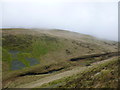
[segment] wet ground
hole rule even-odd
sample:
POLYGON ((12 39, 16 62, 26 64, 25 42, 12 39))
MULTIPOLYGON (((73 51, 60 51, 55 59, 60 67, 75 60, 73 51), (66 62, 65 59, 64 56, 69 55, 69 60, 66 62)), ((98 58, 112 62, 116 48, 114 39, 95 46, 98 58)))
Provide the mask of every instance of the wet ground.
MULTIPOLYGON (((17 58, 17 54, 22 53, 20 51, 10 50, 9 52, 12 56, 13 59, 11 63, 11 70, 17 70, 25 68, 26 66, 23 62, 17 59, 15 58, 17 58)), ((30 63, 28 64, 31 66, 38 64, 39 64, 39 61, 35 58, 31 57, 33 58, 30 58, 26 57, 25 60, 30 63)))

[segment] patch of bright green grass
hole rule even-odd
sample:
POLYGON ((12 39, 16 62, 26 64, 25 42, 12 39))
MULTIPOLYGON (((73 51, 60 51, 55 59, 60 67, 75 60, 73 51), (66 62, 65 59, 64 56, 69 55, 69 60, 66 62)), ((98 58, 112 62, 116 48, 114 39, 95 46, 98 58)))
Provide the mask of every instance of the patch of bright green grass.
POLYGON ((2 50, 3 56, 3 61, 7 62, 9 65, 10 67, 11 65, 12 60, 18 60, 20 61, 28 67, 30 66, 28 60, 27 62, 26 58, 34 58, 38 60, 39 61, 40 61, 40 57, 50 52, 52 52, 58 50, 60 47, 61 49, 62 44, 57 38, 49 36, 44 35, 42 36, 38 36, 23 34, 11 35, 13 34, 6 34, 8 35, 3 35, 3 52, 2 50), (11 53, 8 51, 12 50, 15 51, 13 50, 20 52, 18 53, 17 53, 16 57, 13 57, 11 53))
POLYGON ((4 61, 8 63, 10 63, 12 60, 12 55, 8 52, 9 51, 3 48, 2 49, 2 61, 4 61))
POLYGON ((17 56, 17 60, 21 61, 22 63, 28 67, 30 66, 29 62, 26 60, 26 56, 27 58, 31 58, 31 54, 29 53, 19 53, 17 56))
MULTIPOLYGON (((32 46, 32 55, 35 57, 39 57, 48 53, 49 52, 56 51, 54 50, 58 49, 58 44, 54 42, 46 41, 37 41, 33 43, 32 46)), ((60 44, 60 43, 59 42, 59 44, 60 44)))

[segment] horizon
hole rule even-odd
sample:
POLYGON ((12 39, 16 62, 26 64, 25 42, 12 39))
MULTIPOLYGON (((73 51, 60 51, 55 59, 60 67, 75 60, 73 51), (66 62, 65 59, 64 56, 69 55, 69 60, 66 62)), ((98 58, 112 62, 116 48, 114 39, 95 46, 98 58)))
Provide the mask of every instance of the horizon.
POLYGON ((25 1, 19 2, 9 2, 5 1, 7 2, 3 2, 2 8, 3 12, 2 21, 2 27, 0 28, 26 28, 30 29, 34 28, 57 29, 66 30, 76 32, 91 35, 100 38, 109 40, 118 41, 118 11, 117 2, 81 2, 77 3, 76 1, 70 2, 66 2, 62 1, 56 2, 54 1, 49 3, 40 1, 38 2, 32 1, 32 3, 30 2, 23 2, 25 1))
POLYGON ((4 29, 2 30, 7 29, 26 29, 30 30, 28 29, 35 30, 33 29, 42 30, 58 30, 67 31, 75 33, 83 34, 84 35, 88 35, 98 39, 103 40, 111 41, 120 42, 116 40, 105 39, 105 38, 98 37, 88 34, 78 32, 70 30, 63 29, 51 28, 53 29, 43 28, 13 28, 7 27, 9 28, 0 28, 0 29, 4 29))

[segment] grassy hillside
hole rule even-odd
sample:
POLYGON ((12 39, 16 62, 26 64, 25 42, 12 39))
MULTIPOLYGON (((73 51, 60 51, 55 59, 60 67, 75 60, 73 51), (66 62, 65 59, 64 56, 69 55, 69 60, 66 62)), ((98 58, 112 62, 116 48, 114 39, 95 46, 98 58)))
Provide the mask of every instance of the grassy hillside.
MULTIPOLYGON (((45 84, 39 87, 35 87, 38 88, 118 88, 118 81, 119 77, 118 72, 118 58, 115 58, 111 61, 107 62, 97 65, 93 65, 92 67, 88 68, 80 73, 76 75, 75 75, 65 78, 54 81, 47 84, 45 84)), ((37 89, 32 89, 35 90, 37 89)))
MULTIPOLYGON (((98 54, 110 52, 117 52, 117 42, 111 41, 101 40, 91 36, 77 33, 63 30, 48 30, 28 29, 14 29, 10 28, 12 29, 3 29, 2 32, 2 56, 3 66, 2 64, 3 70, 3 81, 5 81, 9 79, 11 79, 20 75, 23 74, 30 72, 35 73, 42 73, 63 68, 65 68, 78 65, 86 65, 86 63, 94 62, 95 60, 90 60, 83 62, 71 62, 69 61, 71 58, 84 56, 85 55, 98 54)), ((99 58, 96 60, 100 60, 99 58)))

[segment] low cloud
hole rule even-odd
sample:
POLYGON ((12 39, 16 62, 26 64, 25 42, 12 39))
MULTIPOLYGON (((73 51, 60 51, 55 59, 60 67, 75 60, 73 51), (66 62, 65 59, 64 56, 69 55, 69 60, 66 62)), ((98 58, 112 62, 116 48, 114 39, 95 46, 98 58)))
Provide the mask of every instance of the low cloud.
POLYGON ((3 9, 2 16, 2 22, 3 28, 45 28, 52 28, 63 29, 77 32, 81 33, 88 34, 101 38, 103 38, 111 40, 117 40, 118 38, 118 10, 117 3, 113 2, 92 2, 86 3, 80 2, 82 3, 70 2, 63 2, 43 3, 38 2, 40 3, 31 2, 33 3, 24 2, 18 3, 20 2, 4 2, 2 5, 2 11, 3 9))

